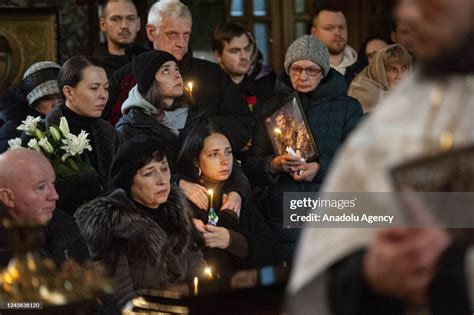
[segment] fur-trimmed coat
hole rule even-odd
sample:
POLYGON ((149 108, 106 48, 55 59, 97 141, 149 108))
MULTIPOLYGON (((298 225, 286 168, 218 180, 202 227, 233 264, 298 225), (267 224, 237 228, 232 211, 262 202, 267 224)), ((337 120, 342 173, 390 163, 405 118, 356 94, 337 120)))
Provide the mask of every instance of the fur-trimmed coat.
POLYGON ((137 291, 141 289, 153 288, 157 289, 164 288, 170 284, 182 283, 200 274, 206 265, 201 252, 195 244, 191 211, 185 202, 184 197, 177 187, 172 187, 168 200, 157 209, 148 211, 137 207, 128 197, 124 190, 118 189, 108 196, 96 199, 79 208, 75 215, 83 237, 93 255, 93 259, 103 261, 113 278, 115 286, 113 301, 118 308, 122 308, 127 302, 138 295, 137 291))

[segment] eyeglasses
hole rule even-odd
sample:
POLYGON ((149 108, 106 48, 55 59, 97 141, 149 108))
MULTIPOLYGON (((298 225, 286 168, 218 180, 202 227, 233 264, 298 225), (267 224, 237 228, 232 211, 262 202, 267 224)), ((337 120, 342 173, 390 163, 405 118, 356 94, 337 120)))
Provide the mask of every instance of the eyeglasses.
POLYGON ((306 72, 307 75, 311 77, 315 77, 321 73, 322 71, 322 69, 316 67, 312 67, 304 68, 297 66, 291 66, 289 70, 290 74, 293 75, 299 76, 304 72, 302 71, 306 72))

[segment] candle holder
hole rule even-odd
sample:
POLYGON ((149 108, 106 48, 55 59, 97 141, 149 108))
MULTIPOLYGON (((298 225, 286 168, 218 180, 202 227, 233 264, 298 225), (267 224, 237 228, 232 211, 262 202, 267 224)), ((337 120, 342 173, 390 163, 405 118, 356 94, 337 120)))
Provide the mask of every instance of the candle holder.
POLYGON ((67 312, 73 314, 80 311, 84 311, 84 307, 90 307, 90 303, 84 302, 91 301, 105 294, 111 294, 113 291, 110 279, 104 277, 104 269, 95 267, 84 268, 72 259, 65 261, 59 271, 52 259, 43 259, 39 254, 40 243, 44 236, 44 226, 39 222, 14 221, 9 219, 4 219, 3 224, 10 232, 13 237, 14 256, 5 269, 0 272, 0 295, 4 303, 15 305, 24 302, 40 302, 44 312, 53 314, 55 308, 79 303, 75 312, 67 312))
POLYGON ((209 189, 208 192, 209 197, 210 195, 210 201, 208 219, 208 224, 214 226, 216 226, 219 219, 215 210, 213 207, 213 190, 209 189))
POLYGON ((205 267, 200 276, 195 276, 189 283, 189 296, 197 296, 210 293, 216 292, 220 290, 225 287, 225 282, 221 279, 220 274, 216 272, 210 267, 205 267))

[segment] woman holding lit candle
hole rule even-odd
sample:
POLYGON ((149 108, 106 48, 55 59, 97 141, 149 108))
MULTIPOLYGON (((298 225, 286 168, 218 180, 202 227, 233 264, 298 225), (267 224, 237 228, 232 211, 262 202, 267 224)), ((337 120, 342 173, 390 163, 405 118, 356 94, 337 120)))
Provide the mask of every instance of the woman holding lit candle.
POLYGON ((189 81, 185 87, 175 56, 163 51, 152 50, 141 54, 132 60, 132 70, 137 83, 130 92, 128 98, 122 105, 123 116, 117 123, 116 127, 126 141, 136 136, 143 134, 164 140, 170 144, 176 144, 181 134, 190 126, 198 124, 206 124, 210 123, 206 114, 196 106, 192 106, 190 96, 193 88, 189 81))
POLYGON ((110 196, 97 199, 83 206, 77 211, 75 216, 83 236, 95 259, 99 259, 104 263, 114 280, 115 292, 112 300, 119 309, 128 301, 138 295, 137 291, 145 288, 168 289, 173 285, 185 284, 196 276, 201 276, 206 265, 201 252, 195 242, 198 235, 192 221, 192 211, 179 189, 170 183, 171 174, 163 144, 158 140, 143 136, 139 136, 123 144, 119 149, 111 168, 112 183, 115 190, 110 196))
POLYGON ((235 212, 227 209, 219 210, 227 188, 232 171, 233 161, 232 147, 227 137, 212 127, 198 126, 193 128, 180 147, 177 158, 176 167, 186 180, 199 184, 208 188, 209 200, 209 208, 205 210, 194 207, 195 225, 204 237, 206 247, 202 250, 206 261, 221 274, 230 274, 242 268, 258 267, 267 264, 276 264, 279 260, 277 255, 278 243, 270 228, 264 223, 263 219, 251 198, 242 204, 240 219, 235 212), (213 226, 209 213, 212 207, 216 210, 217 218, 217 226, 213 226))
MULTIPOLYGON (((190 103, 189 97, 184 94, 184 84, 175 57, 164 51, 152 50, 141 54, 132 61, 132 70, 137 81, 137 85, 130 91, 128 99, 124 103, 122 107, 123 116, 115 126, 125 141, 139 135, 146 135, 163 141, 169 148, 171 156, 175 153, 179 142, 183 141, 190 128, 197 125, 208 125, 212 124, 205 112, 190 103)), ((238 212, 241 206, 241 201, 251 193, 247 180, 239 168, 233 178, 233 192, 229 194, 226 203, 229 208, 238 212)), ((192 184, 180 179, 177 175, 172 178, 182 188, 189 199, 200 208, 205 209, 208 204, 205 187, 192 184)), ((188 85, 188 89, 193 87, 188 85)))
MULTIPOLYGON (((275 96, 268 100, 257 112, 258 120, 262 122, 274 113, 278 113, 290 95, 297 93, 309 126, 309 130, 314 138, 320 155, 318 161, 306 162, 297 157, 293 157, 288 154, 275 154, 264 126, 260 124, 254 129, 253 144, 244 168, 249 179, 255 186, 268 186, 268 193, 265 198, 268 205, 266 220, 278 235, 284 249, 284 257, 289 263, 292 259, 293 253, 299 234, 299 229, 288 229, 283 227, 283 192, 318 192, 325 175, 338 148, 346 138, 362 116, 362 109, 357 100, 347 96, 347 85, 343 76, 330 67, 328 50, 320 40, 310 35, 304 35, 293 42, 288 49, 285 58, 284 66, 285 70, 277 79, 275 87, 275 96)), ((304 142, 300 142, 293 151, 304 148, 304 142)), ((278 125, 286 139, 284 128, 278 125)))

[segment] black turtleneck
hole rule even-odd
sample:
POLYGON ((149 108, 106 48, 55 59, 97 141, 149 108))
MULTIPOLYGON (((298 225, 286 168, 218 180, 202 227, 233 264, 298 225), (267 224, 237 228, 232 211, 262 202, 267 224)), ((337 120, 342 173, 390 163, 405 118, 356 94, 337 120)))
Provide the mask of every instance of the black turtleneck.
POLYGON ((139 203, 134 200, 129 196, 130 200, 132 201, 136 208, 142 210, 146 213, 150 214, 157 222, 157 212, 159 211, 159 207, 155 208, 150 208, 143 205, 139 203))
POLYGON ((78 114, 73 111, 64 104, 61 104, 61 109, 64 116, 68 122, 70 132, 77 136, 83 129, 89 136, 90 142, 92 149, 92 151, 85 150, 86 154, 87 153, 92 166, 98 171, 98 166, 97 157, 94 153, 95 149, 95 140, 93 137, 92 128, 92 124, 101 118, 86 117, 78 114))

